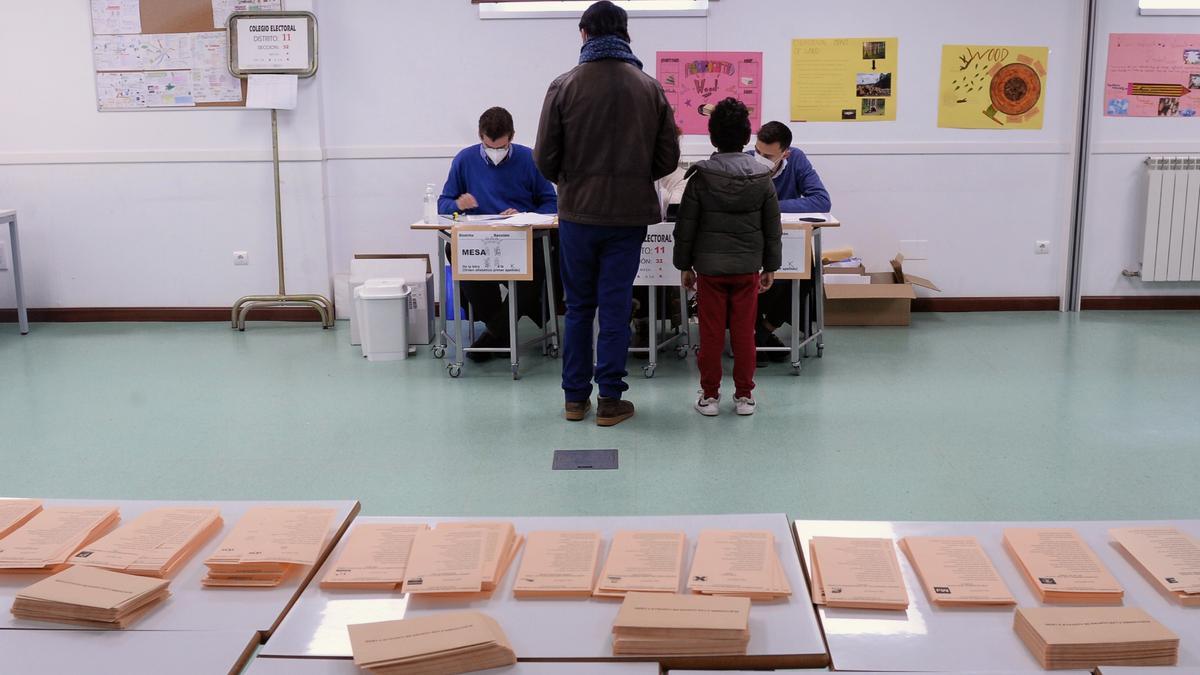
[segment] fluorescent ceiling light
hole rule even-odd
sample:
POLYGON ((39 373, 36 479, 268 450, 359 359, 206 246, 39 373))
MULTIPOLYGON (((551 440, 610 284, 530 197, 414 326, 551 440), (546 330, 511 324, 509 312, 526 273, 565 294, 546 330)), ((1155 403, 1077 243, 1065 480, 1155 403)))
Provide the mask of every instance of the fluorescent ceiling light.
POLYGON ((1139 0, 1140 15, 1200 15, 1200 0, 1139 0))

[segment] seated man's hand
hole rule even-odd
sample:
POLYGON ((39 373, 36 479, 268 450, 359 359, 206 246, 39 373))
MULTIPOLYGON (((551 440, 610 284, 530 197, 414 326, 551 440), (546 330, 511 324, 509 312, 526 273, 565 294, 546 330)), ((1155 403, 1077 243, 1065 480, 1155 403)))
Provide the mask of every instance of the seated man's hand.
POLYGON ((771 288, 775 280, 775 272, 765 272, 760 275, 759 293, 765 292, 771 288))
POLYGON ((460 211, 464 211, 476 208, 478 207, 478 203, 474 196, 469 193, 465 193, 456 200, 456 205, 460 211))
POLYGON ((514 208, 508 208, 498 215, 507 216, 514 215, 520 212, 514 208))

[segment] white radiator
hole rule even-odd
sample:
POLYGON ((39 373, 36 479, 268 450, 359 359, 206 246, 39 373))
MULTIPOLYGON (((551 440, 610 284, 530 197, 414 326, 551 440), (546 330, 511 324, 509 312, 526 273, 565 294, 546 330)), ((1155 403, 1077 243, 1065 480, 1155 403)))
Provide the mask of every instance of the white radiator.
POLYGON ((1141 277, 1145 281, 1200 281, 1200 157, 1149 157, 1146 162, 1149 169, 1149 183, 1141 277))

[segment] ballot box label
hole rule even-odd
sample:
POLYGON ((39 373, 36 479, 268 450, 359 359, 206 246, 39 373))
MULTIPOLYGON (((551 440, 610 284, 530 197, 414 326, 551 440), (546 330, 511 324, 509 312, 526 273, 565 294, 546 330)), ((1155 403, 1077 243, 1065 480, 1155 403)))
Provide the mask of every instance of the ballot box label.
POLYGON ((461 280, 532 280, 532 229, 519 227, 475 226, 460 226, 453 229, 453 247, 456 279, 461 280))
POLYGON ((775 276, 780 279, 791 279, 806 280, 811 278, 812 272, 812 237, 810 228, 799 225, 785 224, 782 233, 782 259, 781 266, 775 276))
POLYGON ((634 282, 635 286, 678 286, 681 282, 681 273, 673 265, 674 245, 674 223, 661 223, 647 227, 647 234, 641 250, 639 270, 634 282))

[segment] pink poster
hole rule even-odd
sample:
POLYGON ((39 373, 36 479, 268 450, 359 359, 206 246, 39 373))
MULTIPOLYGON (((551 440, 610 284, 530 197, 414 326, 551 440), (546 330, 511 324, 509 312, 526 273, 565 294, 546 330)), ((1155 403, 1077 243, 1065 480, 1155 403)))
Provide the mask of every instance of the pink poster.
POLYGON ((1105 116, 1116 117, 1197 117, 1200 109, 1200 35, 1178 34, 1110 34, 1105 92, 1105 116))
POLYGON ((708 118, 717 103, 727 97, 734 97, 746 104, 750 111, 752 131, 756 132, 761 125, 762 69, 762 52, 718 52, 689 51, 685 52, 657 52, 657 76, 675 112, 676 121, 685 134, 708 135, 708 118))

